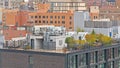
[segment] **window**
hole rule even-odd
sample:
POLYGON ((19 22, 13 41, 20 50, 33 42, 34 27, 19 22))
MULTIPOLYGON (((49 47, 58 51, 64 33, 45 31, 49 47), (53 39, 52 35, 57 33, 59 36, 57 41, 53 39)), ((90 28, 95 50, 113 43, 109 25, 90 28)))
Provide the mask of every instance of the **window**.
POLYGON ((118 55, 120 58, 120 48, 118 48, 118 55))
POLYGON ((34 22, 37 23, 37 21, 34 22))
POLYGON ((97 15, 96 18, 97 20, 97 15))
POLYGON ((48 21, 47 22, 48 24, 48 21))
POLYGON ((45 16, 41 17, 44 18, 45 18, 45 16))
POLYGON ((60 16, 58 16, 58 19, 60 19, 60 16))
POLYGON ((41 16, 38 17, 41 18, 41 16))
POLYGON ((108 64, 108 68, 113 68, 113 62, 109 62, 108 64))
POLYGON ((114 48, 114 57, 117 58, 119 54, 118 53, 118 48, 114 48))
POLYGON ((76 64, 76 59, 77 59, 76 55, 72 55, 74 56, 68 56, 68 68, 76 68, 77 62, 76 64))
POLYGON ((78 65, 79 67, 77 68, 80 68, 84 66, 86 66, 86 54, 82 54, 78 55, 79 60, 78 58, 78 65))
POLYGON ((38 22, 41 23, 41 21, 38 22))
POLYGON ((5 6, 8 6, 8 2, 5 2, 5 6))
POLYGON ((53 19, 53 16, 50 16, 50 19, 53 19))
POLYGON ((97 19, 97 16, 94 16, 94 19, 97 19))
POLYGON ((82 38, 83 37, 79 36, 79 40, 82 40, 82 38))
POLYGON ((62 24, 65 24, 65 21, 62 21, 62 24))
POLYGON ((115 67, 113 68, 120 68, 120 60, 116 60, 114 64, 116 65, 114 65, 115 67))
POLYGON ((71 20, 69 24, 71 25, 72 24, 71 20))
POLYGON ((5 43, 6 48, 9 44, 9 42, 7 40, 5 43))
POLYGON ((90 55, 90 64, 92 64, 96 63, 96 53, 95 52, 91 52, 90 55))
POLYGON ((3 30, 4 29, 8 30, 10 28, 7 26, 3 26, 3 30))
POLYGON ((113 57, 113 49, 111 48, 110 50, 109 48, 107 52, 108 56, 108 60, 111 60, 113 57))
POLYGON ((29 56, 29 62, 28 60, 29 64, 33 64, 33 57, 31 56, 29 56))
POLYGON ((57 22, 58 21, 55 21, 55 25, 57 22))
POLYGON ((50 21, 51 25, 53 22, 54 21, 50 21))
POLYGON ((98 62, 104 61, 105 57, 104 51, 98 51, 98 62))
POLYGON ((71 15, 69 19, 72 19, 72 17, 71 15))
POLYGON ((96 18, 94 15, 94 20, 96 18))
POLYGON ((60 21, 58 21, 58 24, 60 24, 60 21))
POLYGON ((62 16, 62 19, 65 19, 65 16, 62 16))
POLYGON ((72 27, 69 27, 69 29, 72 29, 72 27))
POLYGON ((90 66, 90 68, 96 68, 96 66, 90 66))
POLYGON ((45 21, 42 22, 45 23, 45 21))
POLYGON ((37 16, 34 17, 37 18, 37 16))
POLYGON ((51 43, 53 40, 50 40, 51 43))
POLYGON ((100 64, 99 63, 98 68, 105 68, 104 64, 100 64))

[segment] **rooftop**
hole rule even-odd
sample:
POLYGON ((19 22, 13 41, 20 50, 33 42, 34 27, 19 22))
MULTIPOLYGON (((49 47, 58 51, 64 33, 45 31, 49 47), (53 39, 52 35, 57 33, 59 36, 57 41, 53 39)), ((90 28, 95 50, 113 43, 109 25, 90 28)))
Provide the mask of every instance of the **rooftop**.
POLYGON ((38 49, 39 50, 31 49, 25 49, 27 50, 20 48, 1 48, 4 50, 15 50, 22 51, 26 51, 39 52, 52 53, 62 53, 60 54, 65 53, 70 53, 70 51, 63 52, 65 51, 61 50, 50 50, 38 49))
POLYGON ((69 50, 63 51, 65 50, 46 50, 40 49, 36 50, 32 49, 28 49, 24 50, 26 49, 14 48, 3 48, 0 50, 5 50, 16 51, 17 52, 18 51, 31 52, 46 53, 50 53, 61 54, 68 54, 78 52, 86 52, 90 51, 94 50, 92 51, 96 50, 100 50, 109 48, 116 47, 120 46, 120 44, 118 43, 115 44, 102 46, 85 46, 85 47, 81 49, 69 50))

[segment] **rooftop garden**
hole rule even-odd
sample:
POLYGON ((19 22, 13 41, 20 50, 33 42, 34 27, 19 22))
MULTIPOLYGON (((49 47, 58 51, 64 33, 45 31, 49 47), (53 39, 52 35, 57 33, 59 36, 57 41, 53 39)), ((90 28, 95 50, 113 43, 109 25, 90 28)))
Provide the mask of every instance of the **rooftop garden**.
POLYGON ((86 48, 91 47, 105 46, 110 46, 114 43, 116 43, 116 40, 113 40, 112 38, 102 34, 96 34, 94 30, 89 34, 88 33, 85 37, 85 40, 79 40, 81 39, 77 40, 72 37, 67 37, 65 41, 68 45, 69 46, 65 49, 72 50, 70 49, 74 50, 77 50, 86 48))

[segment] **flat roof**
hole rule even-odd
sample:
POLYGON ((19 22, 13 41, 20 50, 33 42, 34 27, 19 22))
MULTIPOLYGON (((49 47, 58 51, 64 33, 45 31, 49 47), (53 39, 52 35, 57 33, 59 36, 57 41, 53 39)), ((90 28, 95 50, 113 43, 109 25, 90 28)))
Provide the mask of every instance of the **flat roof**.
POLYGON ((3 49, 8 50, 15 50, 22 51, 26 51, 39 52, 50 53, 54 53, 63 54, 70 53, 70 51, 68 51, 64 52, 61 48, 61 50, 51 50, 39 49, 28 49, 16 48, 1 48, 1 49, 5 50, 3 49))
POLYGON ((36 49, 29 49, 15 48, 1 48, 0 51, 7 52, 15 52, 20 53, 18 52, 22 53, 20 52, 25 53, 35 53, 46 54, 51 55, 49 54, 60 55, 72 54, 77 53, 84 53, 92 51, 102 50, 107 49, 113 48, 117 47, 115 48, 120 47, 120 44, 118 43, 114 44, 113 44, 109 46, 108 45, 102 46, 91 47, 83 49, 73 50, 67 50, 65 53, 65 51, 61 49, 62 50, 50 50, 38 49, 34 50, 36 49))

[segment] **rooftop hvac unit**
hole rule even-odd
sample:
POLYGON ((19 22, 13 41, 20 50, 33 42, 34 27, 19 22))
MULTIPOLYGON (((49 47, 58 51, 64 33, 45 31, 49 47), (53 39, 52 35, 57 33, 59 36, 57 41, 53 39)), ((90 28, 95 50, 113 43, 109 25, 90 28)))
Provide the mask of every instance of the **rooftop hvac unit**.
POLYGON ((35 30, 35 35, 40 35, 40 31, 39 30, 35 30))

